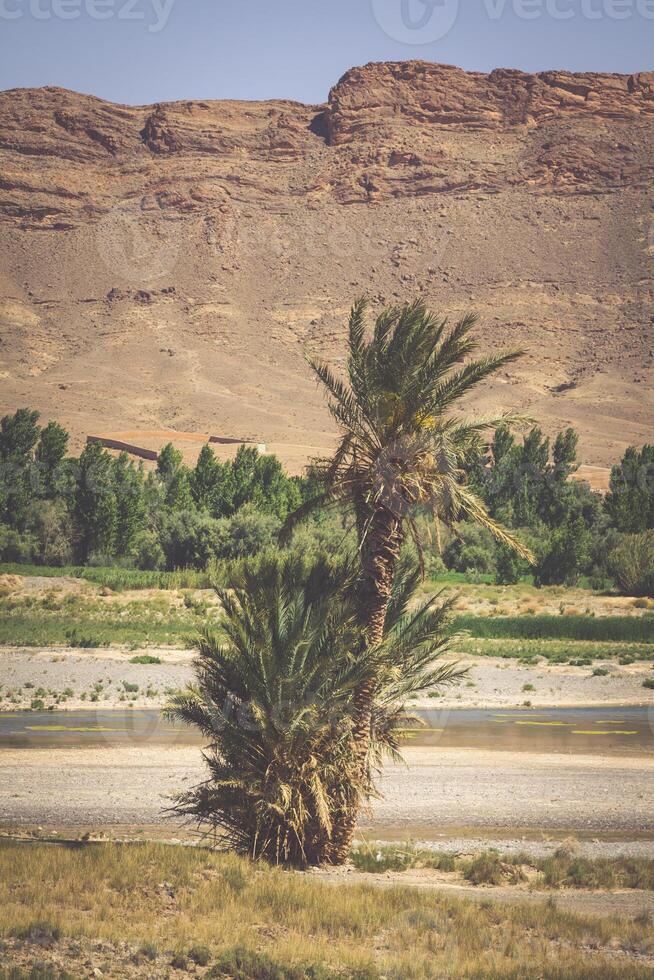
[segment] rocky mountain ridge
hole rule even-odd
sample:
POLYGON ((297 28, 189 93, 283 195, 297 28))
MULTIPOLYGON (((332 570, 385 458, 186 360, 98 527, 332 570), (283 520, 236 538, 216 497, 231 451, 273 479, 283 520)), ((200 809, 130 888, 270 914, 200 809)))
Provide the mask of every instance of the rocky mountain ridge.
POLYGON ((353 297, 365 292, 379 305, 423 294, 430 305, 453 316, 473 307, 481 312, 483 347, 523 345, 529 354, 478 399, 477 406, 521 407, 552 429, 570 423, 580 428, 585 461, 604 465, 630 442, 645 442, 654 417, 654 202, 654 72, 621 75, 497 70, 487 75, 424 62, 374 64, 350 70, 331 91, 326 105, 308 106, 293 102, 180 102, 133 108, 54 88, 0 92, 0 375, 4 376, 1 411, 29 403, 68 422, 79 441, 91 429, 181 428, 289 444, 293 464, 330 443, 333 434, 323 405, 306 369, 305 353, 341 359, 346 311, 353 297))

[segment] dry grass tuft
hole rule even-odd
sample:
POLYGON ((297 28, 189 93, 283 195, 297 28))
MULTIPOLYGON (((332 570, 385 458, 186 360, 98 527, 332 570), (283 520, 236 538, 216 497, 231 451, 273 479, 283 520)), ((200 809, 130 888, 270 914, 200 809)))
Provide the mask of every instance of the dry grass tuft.
POLYGON ((204 849, 153 844, 62 846, 0 843, 0 933, 5 944, 4 969, 30 962, 57 963, 57 971, 43 976, 58 977, 64 966, 72 976, 78 975, 80 962, 70 958, 86 956, 90 948, 107 959, 101 970, 108 977, 146 977, 174 975, 174 964, 190 963, 205 976, 301 980, 305 978, 378 978, 382 976, 421 980, 432 977, 531 980, 545 976, 554 980, 638 980, 650 976, 654 944, 648 924, 559 913, 552 905, 482 905, 400 887, 376 888, 359 885, 328 886, 307 876, 249 863, 232 855, 213 853, 204 849))

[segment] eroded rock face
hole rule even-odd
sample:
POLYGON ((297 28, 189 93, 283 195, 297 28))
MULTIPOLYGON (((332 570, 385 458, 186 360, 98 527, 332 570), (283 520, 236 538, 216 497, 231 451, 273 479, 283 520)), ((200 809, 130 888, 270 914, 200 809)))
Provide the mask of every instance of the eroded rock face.
POLYGON ((630 441, 644 441, 652 420, 654 209, 654 72, 630 76, 496 70, 487 75, 423 62, 366 65, 349 71, 331 91, 327 105, 307 106, 292 102, 181 102, 129 108, 56 88, 0 92, 0 372, 5 371, 1 410, 30 402, 64 418, 79 435, 102 420, 134 428, 141 420, 206 429, 209 422, 262 441, 329 442, 330 429, 301 357, 307 351, 331 357, 341 354, 344 314, 353 296, 365 291, 379 302, 394 302, 422 293, 433 306, 454 313, 474 306, 482 313, 486 346, 520 343, 531 353, 487 398, 528 408, 551 426, 578 424, 589 462, 605 462, 630 441), (180 348, 173 374, 156 352, 180 348))

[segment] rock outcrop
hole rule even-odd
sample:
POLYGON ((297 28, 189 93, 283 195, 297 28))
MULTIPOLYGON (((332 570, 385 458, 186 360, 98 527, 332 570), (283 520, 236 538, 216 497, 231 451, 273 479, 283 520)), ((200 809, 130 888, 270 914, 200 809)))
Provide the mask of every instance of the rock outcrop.
POLYGON ((329 424, 304 367, 303 352, 340 356, 345 312, 352 297, 364 291, 380 302, 395 302, 421 292, 431 304, 453 314, 472 307, 482 312, 485 345, 520 344, 530 353, 487 398, 528 409, 552 428, 571 422, 579 427, 588 462, 607 462, 630 441, 644 441, 652 420, 654 253, 654 72, 631 75, 497 70, 487 75, 424 62, 371 64, 348 72, 319 107, 290 102, 182 102, 130 108, 56 88, 0 92, 0 370, 4 377, 1 410, 29 403, 66 419, 80 439, 90 428, 135 428, 140 423, 215 428, 268 442, 329 443, 329 424), (178 350, 174 369, 158 360, 160 350, 178 350))

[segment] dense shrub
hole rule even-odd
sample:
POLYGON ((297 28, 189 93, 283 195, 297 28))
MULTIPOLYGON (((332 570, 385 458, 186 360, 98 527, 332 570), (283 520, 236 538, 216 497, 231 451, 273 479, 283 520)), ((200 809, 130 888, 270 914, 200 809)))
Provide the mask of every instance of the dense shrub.
POLYGON ((641 534, 629 535, 624 536, 618 545, 610 554, 610 566, 618 586, 624 594, 638 596, 654 596, 654 531, 647 531, 641 534))
POLYGON ((38 551, 38 545, 34 536, 28 533, 21 533, 9 527, 5 524, 0 524, 0 562, 30 563, 36 559, 38 551))
POLYGON ((469 572, 490 573, 495 572, 495 542, 490 532, 474 523, 466 522, 458 526, 455 533, 443 552, 443 560, 446 567, 451 570, 459 572, 469 572))
POLYGON ((588 560, 589 541, 586 526, 582 518, 578 517, 563 524, 546 537, 538 551, 538 558, 534 579, 536 586, 565 584, 566 585, 575 585, 588 560))

